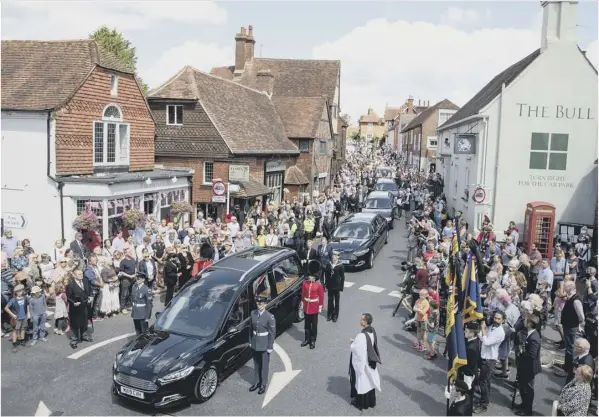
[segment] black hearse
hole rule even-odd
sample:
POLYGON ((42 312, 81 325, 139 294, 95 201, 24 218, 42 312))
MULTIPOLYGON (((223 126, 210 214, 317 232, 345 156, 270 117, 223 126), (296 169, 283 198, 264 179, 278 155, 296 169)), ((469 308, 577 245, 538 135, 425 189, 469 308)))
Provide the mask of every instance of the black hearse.
POLYGON ((186 400, 206 401, 214 395, 220 382, 250 358, 251 352, 249 348, 251 311, 256 308, 255 296, 266 296, 269 300, 267 308, 276 318, 278 335, 293 321, 303 320, 301 300, 302 271, 300 261, 296 252, 285 248, 252 248, 229 256, 215 263, 185 285, 162 313, 158 314, 155 324, 144 334, 139 336, 118 351, 113 368, 113 394, 156 407, 162 407, 186 400))

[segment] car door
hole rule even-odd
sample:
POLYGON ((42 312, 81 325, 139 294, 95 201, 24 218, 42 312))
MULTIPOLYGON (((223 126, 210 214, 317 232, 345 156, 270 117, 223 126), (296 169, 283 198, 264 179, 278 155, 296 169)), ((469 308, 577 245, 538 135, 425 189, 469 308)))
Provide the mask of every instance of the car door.
POLYGON ((375 227, 377 231, 377 252, 381 250, 381 249, 384 245, 385 238, 385 229, 384 225, 386 221, 385 219, 380 216, 377 216, 374 221, 375 221, 375 227))
POLYGON ((250 312, 250 300, 249 287, 245 287, 234 301, 221 330, 221 335, 215 343, 216 357, 220 359, 221 369, 225 372, 232 369, 238 363, 238 359, 249 349, 249 344, 251 327, 250 312))
POLYGON ((301 276, 301 267, 295 256, 290 256, 278 262, 271 268, 270 273, 272 277, 273 286, 276 290, 276 297, 274 301, 274 307, 277 311, 276 317, 278 322, 283 323, 290 319, 295 313, 295 306, 297 303, 297 293, 296 289, 301 276))

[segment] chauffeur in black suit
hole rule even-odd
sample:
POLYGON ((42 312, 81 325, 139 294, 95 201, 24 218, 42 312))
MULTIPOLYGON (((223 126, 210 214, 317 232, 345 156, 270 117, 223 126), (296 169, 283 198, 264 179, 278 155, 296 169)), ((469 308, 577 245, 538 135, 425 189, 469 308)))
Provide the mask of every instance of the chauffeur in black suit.
POLYGON ((525 324, 527 333, 522 353, 519 356, 517 366, 517 379, 522 403, 516 406, 517 410, 516 414, 520 416, 532 416, 534 396, 534 377, 542 371, 540 358, 541 346, 541 336, 537 330, 539 319, 535 316, 531 316, 526 319, 525 324))
POLYGON ((270 354, 273 349, 276 332, 276 324, 275 317, 265 309, 267 298, 262 296, 256 296, 256 303, 258 308, 251 313, 250 347, 253 351, 253 360, 254 366, 255 382, 249 389, 250 392, 257 390, 260 395, 265 393, 268 380, 270 354))
POLYGON ((333 249, 328 243, 327 238, 323 236, 321 239, 321 243, 318 247, 317 255, 321 265, 320 280, 322 285, 326 288, 326 276, 325 272, 333 260, 333 249))
POLYGON ((339 310, 340 292, 342 292, 344 288, 345 275, 343 264, 339 264, 339 252, 335 251, 333 253, 333 262, 330 264, 325 273, 326 277, 326 287, 328 291, 327 314, 327 321, 331 321, 336 322, 339 315, 339 310))
POLYGON ((308 275, 308 271, 307 266, 310 260, 318 259, 318 254, 317 249, 313 247, 313 239, 308 239, 306 243, 307 247, 304 251, 303 249, 300 255, 301 261, 303 265, 304 275, 308 275))

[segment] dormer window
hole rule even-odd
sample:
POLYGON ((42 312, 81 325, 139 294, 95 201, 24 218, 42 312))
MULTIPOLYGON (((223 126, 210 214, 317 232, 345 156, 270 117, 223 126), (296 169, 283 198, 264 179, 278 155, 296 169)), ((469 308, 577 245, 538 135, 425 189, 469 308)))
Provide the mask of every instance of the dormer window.
POLYGON ((117 97, 116 96, 118 95, 118 76, 117 76, 114 74, 112 74, 111 77, 111 96, 117 97))
POLYGON ((129 165, 129 148, 130 150, 129 138, 130 132, 128 123, 123 123, 121 110, 116 104, 110 104, 104 109, 102 120, 94 122, 93 137, 93 143, 94 165, 129 165))
POLYGON ((183 105, 167 105, 167 125, 183 125, 183 105))

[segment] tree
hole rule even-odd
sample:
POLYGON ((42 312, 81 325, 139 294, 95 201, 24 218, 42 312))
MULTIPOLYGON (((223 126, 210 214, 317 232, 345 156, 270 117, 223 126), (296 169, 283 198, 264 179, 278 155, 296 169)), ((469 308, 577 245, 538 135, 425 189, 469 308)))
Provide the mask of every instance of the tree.
POLYGON ((119 32, 115 29, 109 29, 105 24, 89 35, 89 38, 94 40, 99 43, 101 47, 115 55, 123 64, 128 70, 133 72, 141 88, 144 95, 146 95, 149 90, 149 86, 137 75, 137 61, 136 50, 126 38, 119 32))

